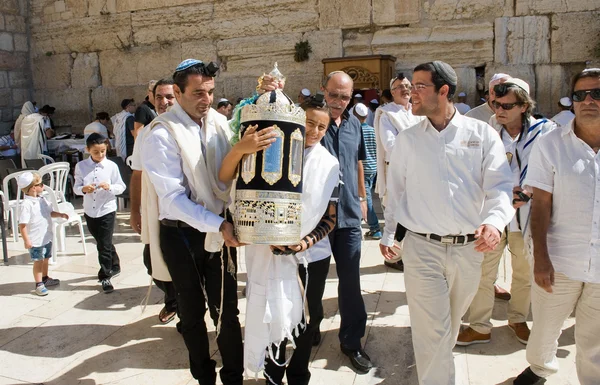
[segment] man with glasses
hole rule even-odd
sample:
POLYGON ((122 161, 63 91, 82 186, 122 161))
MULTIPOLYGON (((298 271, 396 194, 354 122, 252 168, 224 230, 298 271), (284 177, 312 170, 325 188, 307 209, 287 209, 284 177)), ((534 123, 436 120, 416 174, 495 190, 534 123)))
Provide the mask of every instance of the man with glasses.
MULTIPOLYGON (((407 129, 423 120, 423 117, 413 115, 410 100, 412 87, 409 79, 402 73, 398 73, 397 76, 390 81, 390 87, 393 101, 377 109, 374 121, 377 143, 377 167, 380 171, 377 176, 376 191, 381 198, 384 207, 386 203, 386 185, 387 169, 390 163, 391 153, 398 133, 407 129)), ((404 267, 401 258, 401 253, 397 252, 397 256, 390 260, 385 259, 384 264, 389 267, 403 272, 404 267)))
POLYGON ((458 80, 454 69, 445 62, 435 61, 417 66, 414 71, 412 89, 412 108, 415 115, 428 117, 416 125, 398 134, 390 159, 394 166, 390 168, 388 183, 389 198, 385 210, 385 227, 380 249, 385 258, 392 259, 396 226, 399 222, 408 230, 404 242, 405 281, 419 384, 452 385, 456 382, 452 350, 456 342, 462 318, 476 292, 481 272, 482 253, 493 250, 499 244, 501 232, 515 214, 511 202, 513 182, 500 136, 488 124, 462 115, 457 112, 452 102, 458 80))
POLYGON ((531 285, 530 267, 523 235, 528 232, 531 192, 524 189, 522 183, 527 174, 529 155, 541 136, 555 128, 555 124, 545 119, 539 121, 530 116, 536 104, 529 94, 529 85, 521 79, 511 78, 502 83, 494 86, 495 99, 492 104, 496 112, 495 118, 498 123, 496 128, 499 132, 513 176, 513 207, 518 211, 507 228, 503 229, 500 243, 496 249, 484 254, 479 288, 470 306, 468 320, 470 325, 459 334, 457 342, 459 346, 490 342, 492 327, 491 319, 494 303, 494 283, 496 279, 501 258, 507 248, 511 255, 512 277, 511 286, 512 296, 508 304, 508 325, 515 334, 518 341, 527 345, 530 331, 526 321, 529 316, 531 285))
POLYGON ((575 358, 578 380, 583 385, 598 384, 600 377, 600 322, 600 212, 600 89, 600 68, 590 68, 576 75, 571 88, 575 119, 539 139, 531 154, 528 174, 523 184, 532 188, 534 197, 531 212, 531 232, 533 240, 533 268, 534 280, 531 293, 532 310, 534 323, 527 348, 527 360, 530 365, 514 381, 514 385, 530 385, 540 383, 542 379, 558 371, 557 351, 558 341, 564 321, 576 310, 575 340, 577 353, 575 358))
POLYGON ((329 110, 331 119, 329 127, 321 143, 340 163, 341 180, 337 210, 337 221, 336 226, 329 236, 339 280, 338 289, 338 297, 341 322, 339 336, 342 352, 349 357, 354 368, 360 373, 367 373, 373 366, 370 359, 361 346, 361 341, 366 329, 367 316, 360 285, 360 264, 362 235, 361 228, 361 219, 367 219, 367 204, 362 161, 366 159, 366 152, 360 123, 356 117, 349 114, 346 109, 352 97, 353 81, 347 74, 341 71, 335 71, 328 75, 322 87, 329 110))
MULTIPOLYGON (((235 237, 227 208, 229 204, 231 184, 222 184, 217 177, 222 160, 231 149, 229 141, 232 135, 225 117, 211 108, 215 85, 213 80, 219 67, 214 63, 205 64, 199 60, 187 59, 178 66, 173 76, 176 103, 168 111, 154 119, 144 139, 142 158, 145 213, 150 223, 148 231, 150 245, 158 243, 169 274, 177 293, 177 302, 183 337, 189 352, 191 374, 201 384, 216 384, 216 363, 211 357, 207 328, 204 319, 207 305, 216 329, 217 341, 223 364, 219 375, 223 384, 243 384, 243 354, 241 330, 238 318, 236 269, 236 248, 239 244, 235 237)), ((158 268, 157 255, 151 251, 152 269, 158 268)))
POLYGON ((493 109, 492 104, 495 98, 494 87, 495 85, 504 83, 508 79, 510 78, 510 75, 502 73, 497 73, 492 76, 489 83, 489 96, 487 102, 466 112, 465 116, 480 120, 486 123, 489 122, 491 117, 495 114, 495 110, 493 109))

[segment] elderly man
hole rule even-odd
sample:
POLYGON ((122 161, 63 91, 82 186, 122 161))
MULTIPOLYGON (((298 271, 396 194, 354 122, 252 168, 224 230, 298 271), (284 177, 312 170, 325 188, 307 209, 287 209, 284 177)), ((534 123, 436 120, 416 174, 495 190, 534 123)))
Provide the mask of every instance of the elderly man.
POLYGON ((322 87, 331 117, 329 127, 321 143, 340 162, 341 179, 342 183, 339 192, 336 228, 330 233, 329 237, 339 279, 338 290, 339 309, 341 318, 339 337, 342 352, 348 356, 355 369, 361 373, 367 373, 372 367, 371 360, 362 348, 361 340, 365 332, 367 316, 360 286, 360 263, 362 234, 360 225, 363 218, 367 219, 367 204, 362 161, 366 159, 366 151, 360 123, 356 117, 348 113, 346 109, 352 97, 353 81, 347 74, 341 71, 335 71, 328 75, 322 87))
MULTIPOLYGON (((171 322, 175 317, 177 310, 176 292, 173 284, 166 275, 164 277, 160 275, 160 269, 156 269, 157 273, 153 274, 151 259, 151 247, 155 254, 161 254, 159 244, 150 245, 147 232, 148 228, 148 224, 146 219, 145 226, 142 226, 141 208, 142 196, 142 150, 145 135, 148 131, 148 126, 146 126, 139 131, 138 136, 135 142, 132 157, 131 167, 133 171, 130 180, 130 191, 131 205, 130 224, 133 230, 142 235, 142 242, 144 245, 143 256, 143 260, 149 275, 153 276, 153 280, 157 287, 164 292, 164 306, 159 313, 158 317, 160 322, 164 324, 171 322), (168 280, 160 280, 165 277, 168 280)), ((153 95, 156 105, 158 115, 165 113, 168 107, 172 106, 175 100, 172 79, 162 79, 156 83, 153 91, 153 95)), ((178 329, 180 331, 180 323, 177 323, 178 329)))
MULTIPOLYGON (((376 186, 376 191, 381 198, 384 206, 386 202, 387 187, 386 183, 387 177, 387 169, 390 163, 391 153, 398 133, 403 131, 423 120, 423 117, 413 115, 410 100, 412 87, 409 79, 402 73, 398 73, 397 76, 390 81, 390 85, 393 101, 376 110, 374 122, 377 141, 377 169, 381 170, 378 174, 376 186)), ((385 259, 384 264, 389 267, 403 272, 404 267, 401 258, 401 252, 396 257, 390 260, 385 259)))
POLYGON ((563 97, 559 100, 558 105, 561 110, 558 114, 551 118, 552 121, 556 123, 558 127, 563 127, 567 125, 575 116, 571 110, 572 106, 572 100, 568 97, 563 97))
POLYGON ((122 99, 121 106, 122 110, 118 113, 112 116, 111 120, 115 137, 115 144, 117 155, 124 160, 130 155, 132 154, 134 142, 133 132, 134 128, 134 113, 136 109, 136 105, 134 99, 122 99))
POLYGON ((233 107, 232 103, 227 99, 223 98, 221 98, 218 102, 216 111, 218 112, 227 118, 227 120, 231 119, 232 115, 233 107))
POLYGON ((150 80, 148 84, 147 95, 144 102, 141 103, 137 108, 135 112, 134 130, 133 134, 135 139, 140 129, 149 124, 157 115, 154 104, 155 103, 153 93, 154 88, 158 80, 150 80))
POLYGON ((508 227, 503 230, 499 246, 494 250, 484 254, 479 288, 470 306, 468 321, 471 325, 458 335, 457 345, 466 346, 477 343, 486 343, 490 341, 492 328, 491 318, 494 304, 494 284, 501 258, 507 246, 511 256, 512 276, 511 285, 512 297, 508 304, 508 325, 514 332, 518 341, 527 345, 530 331, 526 322, 529 314, 531 286, 530 266, 528 262, 524 239, 524 233, 528 231, 529 215, 531 192, 524 189, 522 183, 527 174, 529 155, 541 136, 555 128, 554 123, 544 119, 538 121, 531 116, 536 104, 529 94, 529 85, 521 79, 512 78, 494 87, 495 100, 491 103, 496 111, 495 117, 499 125, 496 129, 500 134, 513 176, 513 207, 518 211, 508 227))
POLYGON ((514 385, 530 385, 540 383, 542 379, 558 371, 557 351, 558 341, 564 321, 575 311, 576 315, 575 339, 577 352, 575 359, 578 379, 582 385, 598 384, 600 377, 600 324, 597 320, 600 316, 600 229, 598 222, 600 215, 600 181, 599 177, 600 159, 598 153, 600 146, 600 68, 592 68, 583 71, 575 76, 572 87, 575 118, 566 125, 549 133, 540 139, 531 154, 527 176, 523 185, 532 187, 533 193, 531 216, 531 227, 534 261, 531 299, 534 324, 527 348, 527 361, 531 365, 514 380, 514 385))
POLYGON ((404 244, 405 280, 419 384, 424 385, 451 385, 456 382, 452 351, 460 328, 461 319, 476 292, 481 271, 482 253, 493 250, 499 244, 501 232, 514 214, 511 201, 513 182, 500 137, 488 124, 466 117, 457 112, 452 102, 458 79, 452 67, 440 60, 417 66, 414 71, 412 89, 413 114, 428 117, 416 125, 398 134, 391 156, 394 167, 389 169, 388 190, 390 195, 385 210, 386 225, 380 247, 383 257, 394 258, 394 232, 399 222, 408 229, 404 244))
MULTIPOLYGON (((218 181, 218 173, 223 159, 230 150, 231 132, 225 118, 211 107, 215 85, 214 78, 218 69, 215 63, 206 64, 199 60, 187 59, 178 66, 173 76, 176 103, 165 113, 153 120, 144 139, 142 158, 145 213, 149 222, 149 244, 159 244, 163 259, 176 290, 179 315, 182 323, 182 334, 189 352, 191 374, 202 384, 214 384, 216 380, 216 363, 211 357, 207 328, 204 319, 207 304, 212 319, 216 327, 217 342, 224 365, 219 374, 223 384, 243 384, 243 354, 241 330, 238 318, 236 270, 236 248, 239 244, 235 237, 227 208, 230 203, 230 185, 218 181)), ((157 268, 155 253, 151 252, 153 270, 157 268)))
POLYGON ((495 99, 495 95, 493 89, 496 84, 500 84, 504 82, 511 76, 503 73, 497 73, 492 76, 489 83, 489 97, 487 102, 466 112, 465 116, 480 120, 486 123, 490 122, 490 118, 495 114, 495 110, 492 107, 492 103, 495 99))

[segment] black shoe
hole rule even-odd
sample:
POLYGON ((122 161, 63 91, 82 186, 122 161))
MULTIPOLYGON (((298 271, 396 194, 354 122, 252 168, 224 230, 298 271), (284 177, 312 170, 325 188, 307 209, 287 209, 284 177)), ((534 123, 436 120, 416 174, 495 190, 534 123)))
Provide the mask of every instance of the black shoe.
POLYGON ((394 262, 384 261, 384 265, 393 269, 399 270, 399 271, 403 272, 404 270, 404 265, 402 260, 398 260, 400 261, 394 262))
POLYGON ((544 378, 536 375, 531 369, 532 368, 528 367, 522 373, 517 376, 513 382, 514 385, 527 385, 542 384, 546 382, 544 378))
POLYGON ((319 346, 321 342, 321 334, 320 330, 316 330, 313 336, 312 342, 312 346, 319 346))
POLYGON ((106 278, 101 281, 103 292, 107 294, 113 292, 114 290, 114 288, 112 284, 111 283, 109 278, 106 278))
POLYGON ((348 349, 343 346, 340 346, 342 352, 349 357, 351 362, 353 366, 359 373, 364 374, 368 373, 373 366, 370 358, 362 348, 357 350, 352 350, 348 349))
POLYGON ((178 333, 181 334, 182 334, 182 330, 181 321, 179 321, 178 323, 177 321, 176 328, 178 333))

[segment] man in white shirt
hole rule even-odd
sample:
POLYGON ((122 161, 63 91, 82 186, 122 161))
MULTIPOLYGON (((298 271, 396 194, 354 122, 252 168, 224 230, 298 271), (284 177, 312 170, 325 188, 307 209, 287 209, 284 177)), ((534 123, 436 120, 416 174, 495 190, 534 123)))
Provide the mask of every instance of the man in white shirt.
POLYGON ((492 76, 489 83, 489 97, 486 103, 483 104, 468 111, 465 115, 466 116, 483 121, 483 122, 488 123, 490 119, 495 113, 495 111, 492 107, 492 103, 495 98, 494 90, 493 89, 496 84, 500 84, 504 82, 511 77, 510 75, 502 73, 497 73, 492 76))
POLYGON ((452 102, 458 79, 451 66, 441 60, 418 65, 414 71, 412 89, 413 114, 429 118, 398 134, 391 157, 394 167, 389 169, 388 178, 389 199, 385 211, 386 225, 380 247, 383 257, 394 258, 394 232, 399 222, 408 230, 404 243, 405 280, 419 384, 424 385, 454 385, 455 373, 452 353, 463 316, 477 290, 481 271, 482 253, 493 250, 499 243, 502 229, 510 222, 514 213, 511 202, 513 182, 503 146, 498 134, 487 124, 458 114, 452 102))
POLYGON ((121 103, 121 111, 111 117, 111 121, 115 138, 115 147, 118 156, 125 160, 132 152, 134 140, 132 132, 134 128, 134 113, 136 109, 136 105, 134 99, 123 99, 121 103))
POLYGON ((455 105, 456 109, 463 115, 467 113, 472 108, 467 104, 466 103, 466 93, 462 92, 458 93, 457 102, 455 105))
MULTIPOLYGON (((189 352, 191 374, 202 384, 216 383, 215 362, 211 357, 208 335, 204 319, 207 305, 212 319, 217 329, 217 342, 223 362, 220 377, 223 384, 243 384, 243 354, 241 330, 238 318, 236 270, 236 248, 239 244, 233 232, 233 224, 223 217, 230 217, 226 209, 230 202, 230 185, 218 181, 218 172, 223 159, 230 150, 231 133, 225 117, 211 108, 215 84, 213 79, 219 67, 214 63, 206 64, 199 60, 187 59, 178 66, 173 76, 176 102, 170 110, 154 119, 144 139, 142 159, 144 180, 142 192, 148 197, 144 202, 147 215, 157 219, 156 228, 150 227, 150 245, 158 243, 169 274, 177 291, 178 310, 182 324, 182 334, 189 352), (153 199, 159 207, 146 205, 153 199)), ((151 254, 154 275, 157 267, 154 260, 159 257, 152 249, 151 254)))
POLYGON ((574 120, 542 137, 532 151, 527 176, 524 184, 533 188, 534 197, 531 212, 531 232, 533 240, 533 265, 534 282, 531 294, 532 310, 534 323, 527 348, 527 361, 531 365, 515 379, 514 385, 531 385, 558 371, 557 351, 558 341, 564 321, 576 310, 575 340, 577 352, 575 361, 579 383, 586 385, 598 384, 600 377, 600 322, 600 216, 600 99, 600 68, 591 68, 583 71, 574 77, 572 89, 575 116, 574 120))
MULTIPOLYGON (((376 191, 380 197, 384 206, 386 203, 386 191, 387 169, 390 163, 391 153, 398 133, 403 131, 423 120, 423 116, 415 116, 412 112, 412 106, 410 102, 412 86, 409 79, 402 73, 398 73, 397 76, 390 81, 390 87, 393 101, 377 109, 375 114, 374 125, 376 135, 377 151, 377 169, 382 171, 378 173, 376 185, 376 191)), ((404 268, 400 252, 397 257, 390 260, 384 259, 384 264, 389 267, 403 272, 404 268)))
POLYGON ((106 112, 98 112, 96 115, 95 120, 89 124, 84 128, 84 138, 87 142, 87 138, 93 133, 97 133, 103 136, 107 139, 107 144, 110 134, 108 128, 107 128, 110 122, 110 115, 106 112))
POLYGON ((557 114, 550 119, 556 123, 558 127, 563 127, 572 120, 575 116, 571 110, 572 106, 572 100, 568 97, 563 97, 559 100, 558 104, 561 110, 562 111, 557 114))
POLYGON ((524 189, 522 183, 527 173, 529 156, 540 137, 555 128, 555 124, 545 119, 537 121, 531 115, 536 103, 529 94, 530 87, 524 80, 512 78, 494 87, 495 98, 493 105, 496 111, 495 117, 499 125, 495 129, 499 132, 513 176, 513 207, 518 211, 508 227, 503 230, 499 246, 494 250, 485 254, 482 266, 482 276, 477 293, 470 306, 468 321, 471 325, 459 334, 456 345, 465 346, 477 343, 486 343, 490 341, 492 328, 491 318, 494 304, 494 283, 496 279, 501 258, 507 248, 511 256, 512 275, 511 286, 512 296, 508 304, 508 325, 514 332, 519 342, 526 344, 529 338, 530 331, 526 322, 529 314, 531 285, 530 267, 524 241, 524 233, 528 230, 529 216, 531 192, 524 189))
MULTIPOLYGON (((141 204, 142 200, 142 160, 143 144, 145 136, 148 131, 149 126, 146 126, 139 130, 134 145, 133 152, 131 156, 131 163, 132 173, 130 181, 130 197, 131 201, 130 218, 130 225, 132 229, 142 236, 142 243, 144 243, 143 260, 149 275, 153 276, 148 235, 142 232, 141 204)), ((158 278, 154 278, 153 280, 157 287, 164 292, 164 306, 159 313, 158 317, 160 322, 164 324, 171 322, 175 317, 177 310, 176 292, 172 281, 164 281, 158 278)), ((155 104, 156 111, 159 115, 167 111, 167 108, 173 105, 175 101, 172 79, 162 79, 155 83, 153 91, 153 100, 155 100, 155 104)), ((178 323, 177 328, 180 332, 180 323, 178 323)))

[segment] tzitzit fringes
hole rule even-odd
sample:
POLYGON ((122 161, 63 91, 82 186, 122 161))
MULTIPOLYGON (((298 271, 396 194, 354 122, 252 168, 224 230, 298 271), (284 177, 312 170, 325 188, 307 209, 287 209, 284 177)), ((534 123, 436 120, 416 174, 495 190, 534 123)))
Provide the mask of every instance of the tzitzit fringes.
MULTIPOLYGON (((215 340, 217 340, 221 329, 222 313, 224 298, 224 288, 225 270, 224 251, 225 247, 222 247, 220 256, 221 262, 222 277, 220 295, 220 304, 219 309, 216 309, 218 313, 218 319, 216 327, 216 333, 215 340)), ((229 247, 228 250, 229 255, 229 247)))
POLYGON ((145 312, 149 299, 150 296, 153 283, 153 278, 154 277, 150 276, 150 281, 148 287, 148 291, 147 289, 146 295, 142 300, 140 304, 142 306, 141 313, 142 314, 145 312))

